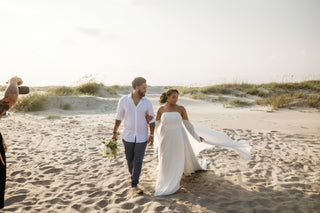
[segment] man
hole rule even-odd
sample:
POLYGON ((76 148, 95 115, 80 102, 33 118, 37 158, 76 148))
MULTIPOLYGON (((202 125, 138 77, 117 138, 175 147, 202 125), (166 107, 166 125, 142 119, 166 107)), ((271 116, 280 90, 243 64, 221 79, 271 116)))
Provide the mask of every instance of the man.
POLYGON ((133 80, 132 85, 134 91, 130 94, 121 98, 118 104, 117 113, 113 133, 113 139, 117 140, 117 132, 122 120, 124 120, 124 131, 122 135, 129 172, 131 176, 131 183, 132 191, 136 194, 143 194, 143 190, 138 187, 139 179, 140 175, 145 151, 147 144, 151 146, 153 143, 153 139, 155 123, 155 117, 151 101, 145 97, 145 94, 147 89, 146 78, 138 77, 133 80), (148 138, 148 123, 150 127, 150 135, 148 138))
MULTIPOLYGON (((16 102, 18 98, 19 90, 18 85, 20 85, 24 82, 18 77, 13 77, 7 82, 8 86, 4 94, 4 96, 0 101, 0 117, 13 106, 16 102)), ((6 158, 5 153, 7 148, 0 132, 0 184, 0 208, 1 210, 4 206, 4 194, 5 190, 6 174, 6 158)))

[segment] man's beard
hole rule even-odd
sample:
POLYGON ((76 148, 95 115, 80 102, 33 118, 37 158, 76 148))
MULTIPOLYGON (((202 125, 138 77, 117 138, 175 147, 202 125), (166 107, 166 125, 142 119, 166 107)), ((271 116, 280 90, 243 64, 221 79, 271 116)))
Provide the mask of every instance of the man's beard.
POLYGON ((145 93, 142 93, 139 89, 138 92, 139 96, 140 94, 140 98, 144 97, 145 95, 145 93))

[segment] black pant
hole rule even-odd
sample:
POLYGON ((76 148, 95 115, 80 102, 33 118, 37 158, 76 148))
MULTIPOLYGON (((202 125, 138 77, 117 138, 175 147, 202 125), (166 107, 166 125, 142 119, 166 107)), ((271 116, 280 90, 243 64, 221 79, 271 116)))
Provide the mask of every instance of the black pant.
POLYGON ((132 187, 136 187, 139 182, 140 173, 141 173, 142 164, 146 147, 147 146, 147 142, 142 143, 130 142, 123 140, 123 141, 125 148, 126 158, 130 175, 131 175, 131 185, 132 187))
MULTIPOLYGON (((2 165, 4 164, 0 161, 0 209, 4 207, 4 197, 5 191, 6 173, 6 165, 2 165)), ((0 134, 0 153, 2 157, 5 164, 6 164, 6 159, 5 152, 3 144, 3 139, 1 133, 0 134)))

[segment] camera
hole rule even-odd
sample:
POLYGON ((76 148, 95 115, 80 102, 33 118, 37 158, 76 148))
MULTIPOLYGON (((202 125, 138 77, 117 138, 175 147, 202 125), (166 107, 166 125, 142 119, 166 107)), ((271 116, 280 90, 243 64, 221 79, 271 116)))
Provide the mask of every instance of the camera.
POLYGON ((18 86, 19 94, 27 94, 31 91, 30 90, 28 86, 18 86))

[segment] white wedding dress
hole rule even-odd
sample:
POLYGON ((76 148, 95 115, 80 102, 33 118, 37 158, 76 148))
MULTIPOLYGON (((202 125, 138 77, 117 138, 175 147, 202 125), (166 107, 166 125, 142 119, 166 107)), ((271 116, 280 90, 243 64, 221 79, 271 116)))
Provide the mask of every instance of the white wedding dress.
POLYGON ((174 194, 180 187, 180 181, 183 174, 188 176, 198 170, 205 170, 208 164, 206 160, 205 160, 200 164, 196 158, 194 150, 195 150, 197 154, 204 149, 215 145, 233 148, 235 150, 245 159, 250 159, 250 147, 246 141, 235 142, 225 134, 205 127, 202 127, 194 129, 192 124, 188 121, 182 119, 180 113, 176 112, 164 112, 161 117, 160 121, 157 121, 156 128, 155 147, 158 147, 158 158, 159 162, 158 169, 159 169, 155 188, 155 196, 174 194), (206 139, 205 143, 199 143, 200 139, 196 132, 206 139))

